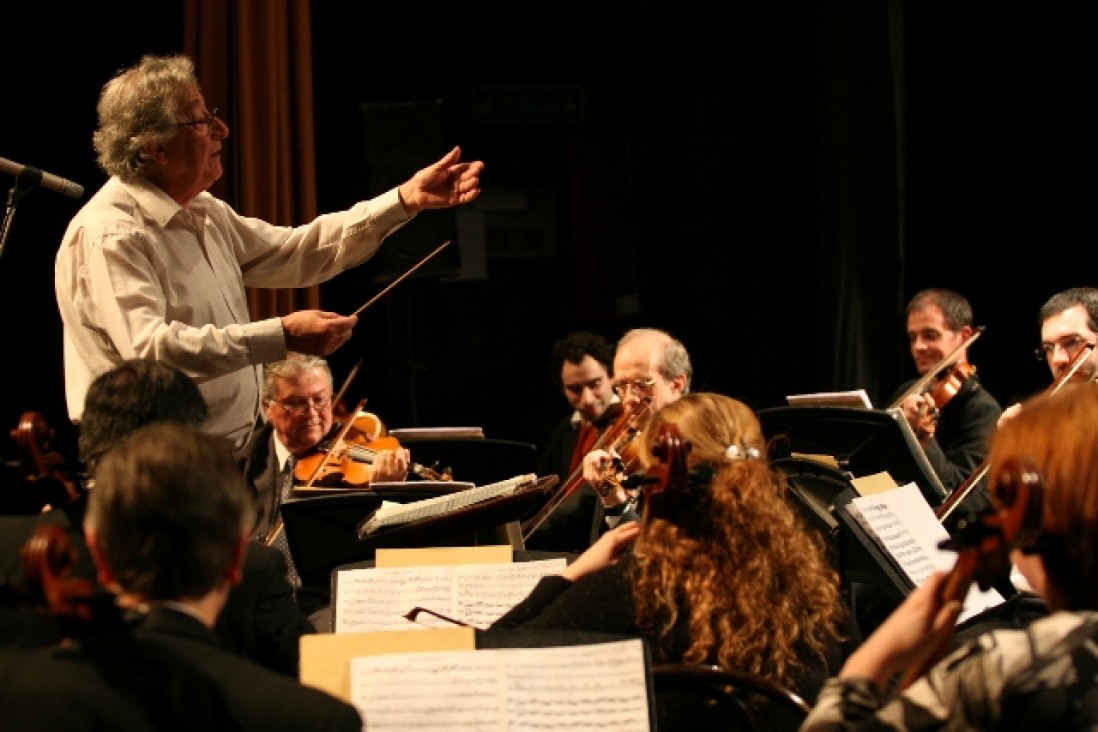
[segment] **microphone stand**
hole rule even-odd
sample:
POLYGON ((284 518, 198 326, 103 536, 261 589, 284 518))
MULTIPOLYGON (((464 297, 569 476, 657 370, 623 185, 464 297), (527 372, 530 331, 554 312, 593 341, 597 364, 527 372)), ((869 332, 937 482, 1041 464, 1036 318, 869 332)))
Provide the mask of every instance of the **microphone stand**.
POLYGON ((8 234, 15 211, 24 196, 39 185, 42 179, 42 171, 26 165, 16 178, 16 182, 9 192, 4 219, 0 227, 0 256, 2 256, 8 234))

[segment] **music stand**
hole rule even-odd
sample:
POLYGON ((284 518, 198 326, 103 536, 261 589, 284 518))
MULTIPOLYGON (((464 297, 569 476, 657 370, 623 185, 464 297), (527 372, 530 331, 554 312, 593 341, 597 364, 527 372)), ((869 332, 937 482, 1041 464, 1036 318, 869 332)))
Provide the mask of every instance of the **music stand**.
POLYGON ((537 447, 531 443, 505 440, 478 438, 474 439, 419 439, 402 444, 410 449, 414 460, 420 464, 441 469, 450 468, 455 480, 471 482, 477 485, 487 485, 515 476, 537 472, 537 447))
POLYGON ((840 468, 856 477, 864 477, 886 471, 900 486, 914 481, 931 506, 938 506, 948 494, 906 420, 898 410, 873 410, 845 407, 821 406, 780 406, 759 410, 758 416, 764 432, 773 442, 772 458, 783 457, 795 453, 828 455, 835 458, 840 468))
MULTIPOLYGON (((533 486, 518 490, 511 494, 488 499, 447 513, 380 529, 358 539, 360 544, 373 550, 377 548, 409 548, 433 546, 468 546, 480 544, 484 530, 502 526, 514 521, 520 521, 534 512, 547 500, 552 489, 560 481, 557 475, 540 477, 533 486)), ((500 543, 497 536, 492 538, 491 543, 500 543)))
POLYGON ((280 508, 287 540, 295 565, 304 584, 312 585, 315 578, 321 586, 327 587, 331 568, 350 562, 373 559, 375 547, 361 544, 357 538, 356 527, 385 501, 404 503, 426 499, 449 492, 428 481, 422 490, 403 488, 398 491, 366 490, 296 499, 283 502, 280 508))

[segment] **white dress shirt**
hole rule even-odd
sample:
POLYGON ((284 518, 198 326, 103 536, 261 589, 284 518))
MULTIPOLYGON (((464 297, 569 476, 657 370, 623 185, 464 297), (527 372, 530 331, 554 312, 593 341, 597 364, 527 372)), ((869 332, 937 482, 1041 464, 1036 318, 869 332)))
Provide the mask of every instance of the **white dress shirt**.
POLYGON ((251 323, 244 287, 289 288, 313 286, 365 261, 376 252, 384 238, 409 220, 395 189, 340 212, 322 215, 307 225, 295 227, 277 226, 238 214, 224 202, 204 192, 183 208, 150 182, 125 183, 112 177, 81 209, 67 227, 55 264, 55 289, 63 327, 66 397, 70 419, 80 421, 87 389, 96 376, 131 358, 151 358, 171 363, 196 380, 210 410, 206 430, 241 446, 248 438, 258 415, 263 363, 285 358, 286 348, 280 317, 251 323))

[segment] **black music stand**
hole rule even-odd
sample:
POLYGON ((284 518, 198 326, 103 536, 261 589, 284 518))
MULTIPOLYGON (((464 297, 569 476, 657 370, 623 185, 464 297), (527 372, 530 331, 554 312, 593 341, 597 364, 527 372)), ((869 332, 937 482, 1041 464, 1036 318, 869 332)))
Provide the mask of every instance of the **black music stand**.
POLYGON ((467 439, 418 439, 401 443, 411 451, 413 460, 417 463, 441 470, 449 467, 455 480, 466 481, 479 485, 487 485, 515 476, 537 472, 537 447, 531 443, 483 438, 467 439))
POLYGON ((435 497, 449 491, 432 482, 425 482, 423 489, 407 488, 392 491, 380 490, 363 490, 287 500, 280 506, 287 541, 296 567, 304 585, 328 588, 331 568, 341 564, 373 558, 373 547, 361 544, 357 539, 356 528, 360 522, 369 516, 385 501, 404 503, 435 497))
POLYGON ((517 490, 510 494, 489 499, 443 514, 406 523, 382 528, 358 539, 359 543, 369 548, 410 548, 436 546, 473 546, 484 543, 501 544, 500 534, 490 531, 512 522, 520 521, 536 512, 545 502, 559 481, 558 475, 539 477, 533 486, 517 490))
POLYGON ((900 485, 914 482, 932 507, 941 504, 947 493, 906 420, 898 410, 871 410, 846 407, 820 406, 781 406, 759 410, 758 415, 766 437, 773 440, 772 458, 786 457, 795 453, 828 455, 835 458, 841 470, 855 477, 864 477, 885 471, 900 485))

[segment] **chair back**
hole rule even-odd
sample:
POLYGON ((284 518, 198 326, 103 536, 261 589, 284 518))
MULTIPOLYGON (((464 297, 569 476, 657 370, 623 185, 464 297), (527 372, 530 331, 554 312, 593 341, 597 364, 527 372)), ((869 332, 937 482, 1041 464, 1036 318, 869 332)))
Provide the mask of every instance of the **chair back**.
POLYGON ((811 709, 808 703, 796 693, 780 684, 752 674, 711 665, 673 662, 656 662, 652 667, 657 727, 662 732, 696 729, 761 732, 796 731, 811 709))

